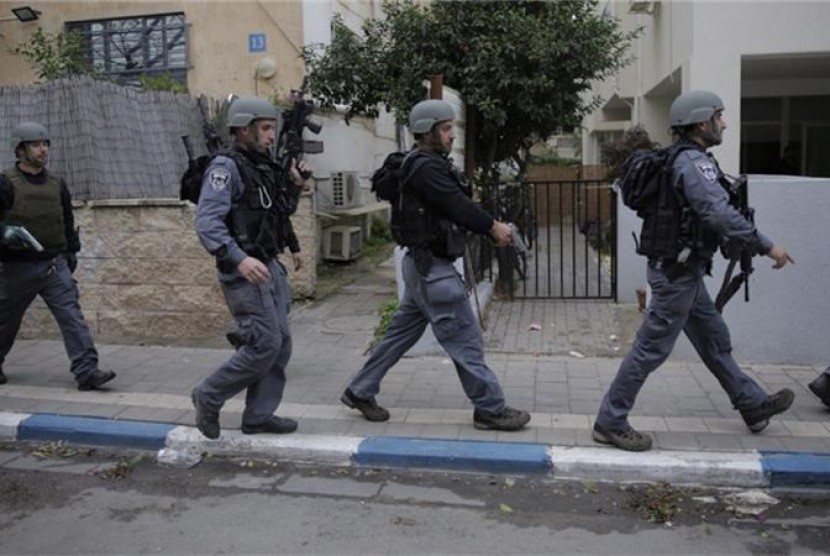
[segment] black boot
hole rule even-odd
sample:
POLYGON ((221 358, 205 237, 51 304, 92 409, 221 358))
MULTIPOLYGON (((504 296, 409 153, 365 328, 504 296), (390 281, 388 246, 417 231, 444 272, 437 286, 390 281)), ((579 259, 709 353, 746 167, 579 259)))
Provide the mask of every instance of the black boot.
POLYGON ((765 401, 756 408, 745 410, 741 410, 740 412, 749 430, 754 433, 758 433, 765 429, 769 423, 769 419, 773 416, 784 412, 791 406, 794 400, 794 394, 789 388, 785 388, 774 394, 769 395, 765 401))
POLYGON ((813 381, 808 384, 809 389, 821 400, 824 405, 830 408, 830 379, 826 371, 813 381))
POLYGON ((81 391, 88 391, 97 389, 106 383, 115 378, 116 374, 112 370, 103 371, 99 369, 96 369, 91 372, 82 380, 78 382, 77 388, 81 391))

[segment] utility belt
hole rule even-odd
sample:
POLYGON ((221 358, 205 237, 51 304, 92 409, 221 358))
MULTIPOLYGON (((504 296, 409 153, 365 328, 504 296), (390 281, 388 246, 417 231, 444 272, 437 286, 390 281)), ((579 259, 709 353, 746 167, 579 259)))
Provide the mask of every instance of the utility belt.
POLYGON ((711 274, 712 261, 711 258, 705 258, 692 254, 683 260, 671 259, 649 258, 647 263, 649 268, 662 271, 668 280, 672 282, 682 275, 686 273, 696 274, 698 270, 703 269, 706 274, 711 274))
POLYGON ((416 268, 421 275, 425 277, 428 274, 434 260, 439 259, 447 261, 451 263, 455 261, 459 255, 450 257, 433 253, 429 247, 423 246, 417 247, 408 247, 407 250, 406 255, 412 257, 416 268))

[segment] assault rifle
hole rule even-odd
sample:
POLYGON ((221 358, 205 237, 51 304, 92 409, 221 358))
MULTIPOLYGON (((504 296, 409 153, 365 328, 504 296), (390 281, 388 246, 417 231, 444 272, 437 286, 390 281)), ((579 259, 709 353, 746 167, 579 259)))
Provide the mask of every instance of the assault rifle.
POLYGON ((196 157, 189 135, 181 136, 188 158, 188 166, 180 181, 180 200, 188 200, 197 205, 201 188, 202 176, 214 154, 225 147, 224 142, 213 124, 209 119, 204 104, 204 97, 198 97, 197 103, 202 119, 202 129, 208 154, 196 157))
MULTIPOLYGON (((752 263, 753 252, 746 246, 740 246, 736 244, 727 244, 723 249, 724 256, 730 260, 720 290, 716 296, 715 307, 720 313, 726 304, 743 285, 745 302, 749 302, 749 278, 754 270, 752 263), (740 273, 733 277, 734 268, 739 263, 740 273)), ((754 209, 748 205, 748 183, 746 175, 741 175, 734 179, 728 188, 730 196, 730 201, 748 221, 754 224, 754 209)))
POLYGON ((203 123, 202 130, 208 152, 212 155, 217 151, 225 147, 224 142, 212 122, 208 118, 204 103, 204 96, 200 96, 197 100, 197 104, 202 118, 203 123))
MULTIPOLYGON (((300 89, 291 91, 290 98, 293 107, 284 111, 283 124, 277 140, 277 161, 287 173, 293 162, 301 160, 304 153, 314 154, 323 153, 323 141, 303 141, 303 129, 308 129, 315 135, 320 133, 322 125, 314 121, 310 117, 313 111, 313 105, 305 99, 308 83, 308 76, 305 76, 300 89)), ((308 171, 303 171, 302 176, 305 180, 312 174, 308 171)))

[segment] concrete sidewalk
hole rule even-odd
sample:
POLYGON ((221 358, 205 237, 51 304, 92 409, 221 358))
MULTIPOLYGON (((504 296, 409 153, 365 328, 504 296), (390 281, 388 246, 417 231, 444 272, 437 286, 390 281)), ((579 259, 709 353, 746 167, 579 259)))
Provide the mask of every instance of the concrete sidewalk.
MULTIPOLYGON (((450 360, 441 356, 407 357, 388 373, 377 401, 392 411, 389 423, 371 423, 337 401, 348 379, 365 361, 364 353, 378 321, 377 308, 395 294, 394 272, 385 268, 319 302, 295 306, 292 317, 294 346, 285 395, 278 414, 299 419, 299 432, 285 437, 243 436, 240 431, 242 396, 230 401, 221 413, 222 438, 209 442, 192 428, 194 417, 189 391, 230 353, 230 349, 146 346, 99 345, 102 367, 114 369, 118 376, 105 391, 77 392, 60 341, 18 341, 3 366, 10 382, 0 387, 0 430, 5 437, 119 445, 117 425, 158 423, 149 434, 167 447, 207 451, 377 465, 400 465, 515 472, 545 469, 557 476, 623 480, 664 480, 715 484, 830 486, 830 415, 805 386, 820 370, 810 367, 752 364, 744 368, 770 392, 786 386, 797 392, 794 406, 759 435, 750 434, 717 383, 700 362, 669 361, 647 381, 631 417, 632 426, 654 434, 654 450, 632 455, 594 443, 589 432, 600 399, 619 366, 619 357, 586 357, 580 352, 562 354, 552 350, 488 352, 488 361, 502 382, 509 405, 533 411, 528 429, 515 433, 479 431, 472 428, 472 406, 465 397, 450 360), (68 416, 96 418, 87 436, 72 435, 88 426, 88 420, 73 420, 68 416), (787 471, 782 475, 767 468, 772 460, 787 471), (63 415, 64 425, 46 415, 63 415)), ((614 308, 574 306, 575 302, 529 301, 511 304, 496 302, 489 328, 519 339, 534 332, 526 329, 540 315, 559 315, 556 326, 584 336, 580 345, 602 342, 615 335, 614 308), (592 316, 590 326, 568 326, 567 315, 592 316)), ((628 347, 620 345, 620 357, 628 347)))

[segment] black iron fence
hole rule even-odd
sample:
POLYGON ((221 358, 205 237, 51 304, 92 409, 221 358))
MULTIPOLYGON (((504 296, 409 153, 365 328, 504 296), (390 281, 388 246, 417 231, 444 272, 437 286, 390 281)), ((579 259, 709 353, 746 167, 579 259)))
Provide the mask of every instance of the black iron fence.
POLYGON ((614 190, 603 180, 564 180, 560 181, 529 181, 485 187, 482 192, 483 207, 500 220, 513 223, 526 249, 516 248, 496 249, 488 242, 478 242, 473 249, 479 276, 494 277, 494 264, 499 268, 497 285, 500 294, 515 298, 616 299, 616 202, 614 190))

